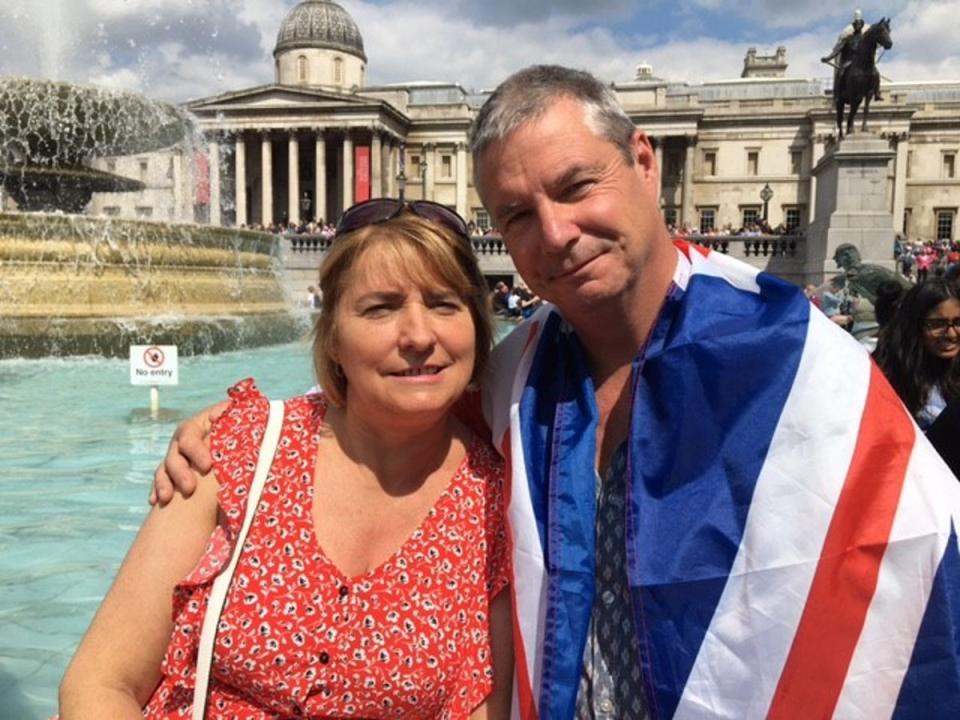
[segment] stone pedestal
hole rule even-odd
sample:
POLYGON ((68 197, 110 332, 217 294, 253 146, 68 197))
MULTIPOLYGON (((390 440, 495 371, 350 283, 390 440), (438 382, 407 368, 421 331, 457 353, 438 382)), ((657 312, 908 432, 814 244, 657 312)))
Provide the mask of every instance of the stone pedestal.
POLYGON ((816 189, 815 218, 808 231, 806 266, 805 271, 806 281, 819 284, 838 271, 832 256, 838 246, 847 243, 854 245, 860 252, 862 262, 893 268, 894 222, 891 210, 891 181, 888 169, 895 154, 886 140, 870 133, 858 133, 845 138, 825 154, 813 169, 816 189))

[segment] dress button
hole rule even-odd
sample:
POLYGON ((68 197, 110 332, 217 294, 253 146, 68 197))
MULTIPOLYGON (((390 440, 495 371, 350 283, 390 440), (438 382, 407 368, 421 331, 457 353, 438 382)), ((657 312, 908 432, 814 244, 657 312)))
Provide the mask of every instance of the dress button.
POLYGON ((345 597, 349 594, 349 590, 348 586, 344 585, 341 585, 339 589, 339 593, 340 597, 345 597))
POLYGON ((614 603, 615 599, 615 594, 610 590, 605 590, 601 595, 601 599, 604 605, 609 607, 614 603))
POLYGON ((321 664, 328 664, 329 662, 329 655, 326 651, 322 651, 319 655, 319 660, 321 664))
POLYGON ((600 710, 604 713, 611 713, 613 710, 613 704, 610 700, 605 698, 606 699, 601 700, 598 705, 600 710))

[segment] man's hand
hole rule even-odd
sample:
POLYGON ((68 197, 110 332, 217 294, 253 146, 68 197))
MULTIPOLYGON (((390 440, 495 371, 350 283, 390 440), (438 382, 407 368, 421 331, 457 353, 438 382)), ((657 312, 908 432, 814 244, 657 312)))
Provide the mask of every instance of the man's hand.
POLYGON ((156 470, 149 498, 150 505, 166 505, 173 497, 174 492, 178 491, 185 497, 189 497, 195 490, 199 479, 211 471, 212 459, 206 441, 213 423, 228 407, 228 401, 223 401, 204 410, 179 424, 173 435, 163 462, 156 470))

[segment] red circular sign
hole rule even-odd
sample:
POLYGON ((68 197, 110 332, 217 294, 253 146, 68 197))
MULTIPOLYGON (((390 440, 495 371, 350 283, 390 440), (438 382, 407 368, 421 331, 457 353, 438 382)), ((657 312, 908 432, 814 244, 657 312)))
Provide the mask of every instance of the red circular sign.
POLYGON ((151 368, 159 368, 163 366, 165 360, 165 356, 162 350, 156 346, 151 346, 144 351, 143 359, 146 365, 151 368))

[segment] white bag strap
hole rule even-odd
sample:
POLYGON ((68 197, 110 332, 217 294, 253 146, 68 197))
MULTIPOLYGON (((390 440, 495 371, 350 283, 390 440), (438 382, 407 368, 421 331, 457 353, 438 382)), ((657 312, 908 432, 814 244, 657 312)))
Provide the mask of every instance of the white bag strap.
POLYGON ((273 461, 280 435, 284 413, 284 401, 271 401, 268 421, 262 441, 254 478, 248 494, 242 526, 238 534, 229 564, 214 580, 204 618, 199 644, 192 718, 196 720, 204 720, 215 637, 228 590, 259 502, 263 487, 273 461))

